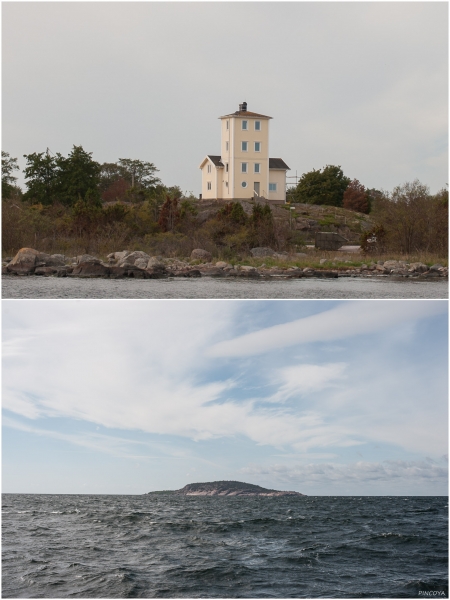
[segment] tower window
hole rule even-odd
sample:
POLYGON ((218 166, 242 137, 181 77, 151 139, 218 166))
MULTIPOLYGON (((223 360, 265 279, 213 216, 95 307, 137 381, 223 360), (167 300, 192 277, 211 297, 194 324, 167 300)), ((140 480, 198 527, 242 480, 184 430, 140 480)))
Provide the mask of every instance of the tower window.
POLYGON ((211 182, 207 182, 207 189, 210 190, 212 189, 212 185, 211 182))
POLYGON ((211 165, 208 165, 207 168, 207 172, 210 173, 211 173, 211 165))
POLYGON ((229 149, 229 143, 230 142, 226 141, 226 149, 227 153, 229 149))
POLYGON ((242 130, 247 130, 248 128, 248 122, 247 120, 243 120, 242 123, 242 130))
POLYGON ((227 162, 226 164, 226 171, 227 173, 229 169, 229 165, 227 162))
POLYGON ((261 150, 261 143, 259 142, 255 142, 254 145, 255 152, 260 152, 261 150))
POLYGON ((254 166, 254 173, 260 173, 260 163, 255 163, 254 166))
POLYGON ((241 163, 241 172, 243 173, 247 173, 247 163, 241 163))
POLYGON ((229 127, 229 122, 227 119, 226 124, 226 128, 228 131, 229 127))
POLYGON ((269 183, 269 191, 270 191, 274 192, 277 191, 277 184, 275 183, 269 183))
POLYGON ((247 182, 245 181, 244 180, 241 184, 243 188, 246 188, 247 186, 247 182))
POLYGON ((248 150, 248 142, 246 141, 242 141, 242 150, 243 152, 247 152, 248 150))
POLYGON ((261 129, 261 122, 259 121, 255 121, 255 129, 256 131, 260 131, 261 129))

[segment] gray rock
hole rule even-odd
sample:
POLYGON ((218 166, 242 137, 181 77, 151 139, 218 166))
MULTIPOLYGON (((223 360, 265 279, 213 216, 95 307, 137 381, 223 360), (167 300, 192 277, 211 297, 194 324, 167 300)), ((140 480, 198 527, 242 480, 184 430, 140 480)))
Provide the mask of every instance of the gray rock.
POLYGON ((271 256, 275 255, 275 251, 273 250, 269 247, 255 247, 250 250, 251 255, 254 257, 262 257, 271 256))
POLYGON ((246 265, 244 265, 240 267, 240 271, 245 272, 252 272, 256 271, 256 268, 252 266, 246 265))
POLYGON ((436 263, 438 264, 435 264, 430 267, 430 271, 439 271, 439 270, 444 268, 442 264, 436 263))
POLYGON ((139 268, 145 269, 147 268, 148 260, 147 260, 143 258, 137 258, 134 263, 134 267, 135 266, 139 268))
POLYGON ((36 267, 35 271, 34 272, 35 275, 47 276, 51 276, 57 272, 57 269, 53 267, 47 266, 43 266, 45 267, 36 267))
POLYGON ((75 266, 69 276, 75 277, 90 278, 95 278, 99 277, 102 278, 109 277, 110 271, 110 267, 106 267, 96 260, 95 262, 91 261, 83 262, 75 266))
POLYGON ((153 256, 148 259, 147 264, 147 268, 158 268, 162 270, 165 270, 166 268, 165 264, 159 256, 153 256))
POLYGON ((241 268, 237 273, 237 276, 243 278, 260 278, 261 276, 259 272, 256 269, 252 270, 246 270, 241 268))
POLYGON ((109 276, 112 279, 121 279, 127 277, 127 269, 123 267, 116 266, 112 266, 108 268, 110 273, 109 276))
POLYGON ((212 254, 209 252, 203 249, 194 249, 191 253, 190 257, 192 261, 193 260, 197 260, 198 259, 203 260, 208 262, 212 260, 212 254))
POLYGON ((135 250, 134 252, 130 252, 126 257, 126 261, 130 264, 135 265, 137 260, 141 258, 146 260, 147 262, 150 257, 146 252, 142 252, 142 250, 135 250))
POLYGON ((75 260, 76 264, 79 265, 85 263, 96 263, 100 264, 101 260, 93 256, 86 254, 78 256, 77 256, 75 260))
POLYGON ((202 276, 219 277, 223 277, 227 276, 227 273, 222 269, 215 267, 203 267, 199 266, 199 270, 202 276))

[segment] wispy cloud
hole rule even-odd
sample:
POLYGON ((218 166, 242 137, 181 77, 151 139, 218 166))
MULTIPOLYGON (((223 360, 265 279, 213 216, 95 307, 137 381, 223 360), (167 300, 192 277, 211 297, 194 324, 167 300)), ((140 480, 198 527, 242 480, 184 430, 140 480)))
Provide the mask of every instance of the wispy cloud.
MULTIPOLYGON (((371 302, 345 302, 327 311, 328 304, 317 303, 318 314, 237 337, 237 332, 243 330, 241 318, 250 305, 238 302, 66 303, 5 303, 4 334, 9 350, 3 361, 3 408, 26 419, 54 418, 55 428, 60 417, 93 423, 117 430, 183 437, 194 441, 241 437, 258 445, 272 446, 284 451, 327 453, 373 441, 389 444, 414 452, 441 454, 447 448, 447 402, 444 356, 431 357, 425 369, 412 352, 393 363, 379 348, 395 340, 396 347, 422 349, 413 327, 406 337, 394 336, 402 323, 411 323, 446 312, 447 302, 371 302), (339 339, 341 361, 327 362, 315 343, 339 339), (290 353, 289 346, 303 343, 308 361, 290 353), (370 337, 374 332, 379 336, 378 347, 371 350, 370 337), (360 358, 357 349, 361 339, 366 347, 360 358), (259 357, 261 351, 274 353, 259 357)), ((94 446, 99 440, 91 436, 80 441, 94 446)), ((262 305, 254 303, 255 314, 262 305)))
POLYGON ((294 466, 289 466, 281 464, 276 464, 268 466, 249 466, 242 469, 243 474, 250 477, 259 476, 265 476, 283 483, 299 487, 307 485, 324 484, 342 484, 357 483, 361 489, 366 483, 407 482, 409 486, 418 485, 417 491, 423 493, 425 483, 433 481, 438 481, 445 485, 448 479, 448 465, 442 461, 438 462, 430 459, 412 461, 396 460, 388 460, 380 462, 372 462, 360 461, 352 464, 326 463, 320 463, 298 464, 294 466))
POLYGON ((402 322, 444 314, 447 310, 446 301, 438 302, 417 301, 413 302, 379 301, 362 302, 345 302, 327 311, 323 311, 318 314, 287 323, 267 328, 232 339, 220 342, 210 348, 207 354, 217 357, 240 357, 256 355, 276 349, 289 347, 298 344, 303 344, 321 341, 331 341, 386 330, 402 322))

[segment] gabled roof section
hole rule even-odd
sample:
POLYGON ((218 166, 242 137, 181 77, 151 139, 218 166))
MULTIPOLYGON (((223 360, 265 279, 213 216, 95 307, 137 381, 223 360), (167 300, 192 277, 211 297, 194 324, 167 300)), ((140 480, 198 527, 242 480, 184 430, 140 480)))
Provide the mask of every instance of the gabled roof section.
POLYGON ((272 119, 272 117, 252 112, 248 111, 235 111, 237 112, 233 113, 219 117, 221 119, 225 118, 234 117, 246 118, 248 117, 266 119, 272 119))
POLYGON ((208 155, 208 158, 213 162, 216 167, 224 167, 224 165, 221 160, 221 156, 213 155, 208 155))
POLYGON ((269 169, 287 170, 291 170, 290 169, 284 161, 280 158, 269 158, 269 169))
POLYGON ((214 164, 214 166, 219 167, 217 168, 221 168, 225 167, 221 160, 221 156, 213 155, 207 155, 203 160, 199 166, 200 170, 202 168, 208 160, 214 164))

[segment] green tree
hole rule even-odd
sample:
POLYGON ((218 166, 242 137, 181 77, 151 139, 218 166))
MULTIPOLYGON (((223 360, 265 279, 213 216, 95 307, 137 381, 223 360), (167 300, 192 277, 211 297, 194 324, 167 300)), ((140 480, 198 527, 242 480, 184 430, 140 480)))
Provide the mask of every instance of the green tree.
POLYGON ((154 175, 158 170, 153 163, 138 160, 119 158, 118 164, 123 170, 123 177, 128 180, 132 188, 142 188, 149 189, 154 187, 158 184, 161 183, 159 178, 154 175))
POLYGON ((39 203, 43 205, 49 205, 54 202, 58 186, 58 170, 57 159, 48 152, 34 153, 28 155, 24 155, 27 161, 24 171, 27 189, 24 195, 24 200, 30 200, 34 203, 39 203))
POLYGON ((246 214, 243 208, 241 203, 237 202, 228 202, 218 211, 217 216, 218 219, 232 222, 232 223, 244 225, 247 223, 248 219, 246 214))
POLYGON ((13 176, 13 172, 19 169, 17 162, 17 158, 12 158, 8 152, 2 151, 2 198, 10 198, 13 194, 14 190, 17 189, 15 182, 17 178, 13 176))
POLYGON ((250 220, 250 237, 252 246, 271 246, 277 243, 273 216, 271 208, 269 204, 254 204, 252 214, 250 220))
POLYGON ((342 206, 344 193, 351 180, 344 175, 340 166, 328 165, 321 170, 316 170, 303 174, 298 184, 292 194, 293 201, 297 202, 323 205, 342 206))
POLYGON ((85 151, 82 146, 74 146, 67 158, 57 153, 56 163, 58 167, 58 195, 61 202, 67 205, 73 205, 80 199, 84 200, 89 192, 89 199, 91 204, 94 202, 100 205, 100 197, 99 190, 101 165, 92 159, 92 154, 85 151))

